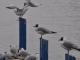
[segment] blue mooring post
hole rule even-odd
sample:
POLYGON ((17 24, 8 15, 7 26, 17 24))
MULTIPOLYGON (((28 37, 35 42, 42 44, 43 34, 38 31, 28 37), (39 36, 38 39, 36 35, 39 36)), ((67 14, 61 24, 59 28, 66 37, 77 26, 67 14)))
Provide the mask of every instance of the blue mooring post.
POLYGON ((44 39, 40 39, 40 60, 48 60, 48 40, 44 39))
POLYGON ((26 51, 26 32, 27 34, 26 29, 26 19, 19 17, 19 46, 20 48, 24 48, 26 51))
POLYGON ((65 54, 65 60, 76 60, 76 58, 75 57, 71 55, 65 54))
POLYGON ((0 56, 0 60, 7 60, 5 58, 5 54, 4 56, 0 56))

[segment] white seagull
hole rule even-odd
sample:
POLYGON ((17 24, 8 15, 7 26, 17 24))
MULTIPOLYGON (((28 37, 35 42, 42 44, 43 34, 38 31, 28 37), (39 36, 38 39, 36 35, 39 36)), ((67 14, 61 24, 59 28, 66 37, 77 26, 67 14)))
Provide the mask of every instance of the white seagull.
POLYGON ((18 51, 17 47, 15 47, 12 45, 10 45, 10 51, 12 55, 12 56, 16 58, 17 54, 18 56, 18 51))
POLYGON ((5 51, 2 55, 6 57, 6 60, 8 60, 13 59, 12 55, 6 52, 5 51))
POLYGON ((25 60, 23 59, 29 55, 29 53, 27 51, 22 48, 21 49, 20 51, 19 49, 19 55, 21 56, 22 60, 25 60))
POLYGON ((33 7, 38 7, 39 5, 43 5, 41 4, 35 4, 32 2, 30 1, 32 0, 26 0, 25 5, 27 3, 28 6, 33 7))
POLYGON ((37 24, 34 26, 32 27, 35 27, 35 31, 39 34, 41 34, 41 39, 42 37, 42 35, 49 34, 54 34, 58 32, 51 31, 43 27, 41 27, 37 24))
POLYGON ((68 55, 69 53, 69 51, 74 49, 80 51, 80 48, 76 45, 69 41, 64 37, 61 37, 61 39, 59 39, 61 46, 68 51, 68 55))
POLYGON ((39 57, 39 53, 37 53, 33 55, 31 54, 26 57, 25 60, 35 60, 39 57))
POLYGON ((27 4, 22 7, 24 8, 21 9, 11 4, 11 5, 6 7, 6 8, 11 9, 17 9, 13 11, 15 12, 14 13, 18 16, 22 17, 26 12, 28 9, 28 5, 27 4))

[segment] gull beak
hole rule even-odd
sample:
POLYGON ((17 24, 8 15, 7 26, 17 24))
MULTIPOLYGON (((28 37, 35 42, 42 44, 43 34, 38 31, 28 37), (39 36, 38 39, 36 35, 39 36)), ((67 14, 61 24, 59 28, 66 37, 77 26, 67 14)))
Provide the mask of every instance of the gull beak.
POLYGON ((62 41, 60 39, 57 41, 62 41))
POLYGON ((10 8, 8 6, 5 8, 10 8))
POLYGON ((35 27, 37 26, 32 26, 35 27))
POLYGON ((11 48, 11 45, 10 46, 11 48))

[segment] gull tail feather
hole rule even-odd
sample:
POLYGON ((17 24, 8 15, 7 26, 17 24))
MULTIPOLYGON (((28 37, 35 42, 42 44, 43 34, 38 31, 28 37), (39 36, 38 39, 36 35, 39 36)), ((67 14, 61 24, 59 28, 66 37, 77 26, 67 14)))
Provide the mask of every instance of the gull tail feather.
POLYGON ((80 51, 80 48, 76 49, 79 51, 80 51))
POLYGON ((50 31, 52 32, 50 33, 58 33, 56 32, 50 31))

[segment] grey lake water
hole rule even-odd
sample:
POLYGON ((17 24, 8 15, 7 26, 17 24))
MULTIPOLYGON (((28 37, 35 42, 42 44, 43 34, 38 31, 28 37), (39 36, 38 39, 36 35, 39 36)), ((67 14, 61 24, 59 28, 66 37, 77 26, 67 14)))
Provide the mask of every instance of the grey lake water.
MULTIPOLYGON (((35 32, 35 28, 32 27, 36 24, 40 24, 39 25, 53 31, 55 31, 58 33, 56 34, 52 34, 44 35, 43 38, 47 39, 49 42, 49 60, 64 60, 65 54, 66 52, 67 54, 67 51, 63 49, 60 45, 59 41, 58 41, 61 37, 65 37, 72 42, 80 47, 80 0, 32 0, 32 2, 37 3, 41 3, 42 5, 38 7, 32 8, 33 7, 29 7, 28 12, 27 10, 26 14, 22 17, 27 19, 27 51, 31 53, 32 54, 37 53, 35 52, 39 52, 39 46, 40 40, 39 42, 40 35, 35 32)), ((12 4, 21 8, 22 6, 23 8, 23 2, 24 4, 25 0, 0 0, 0 44, 1 42, 0 47, 0 53, 3 53, 5 51, 9 52, 10 47, 9 47, 11 44, 15 46, 19 45, 19 22, 17 21, 18 17, 18 16, 15 15, 14 10, 10 10, 5 8, 7 6, 11 4, 12 4)), ((75 50, 71 50, 73 51, 70 51, 70 54, 76 57, 78 59, 76 60, 80 60, 80 52, 75 50)))

